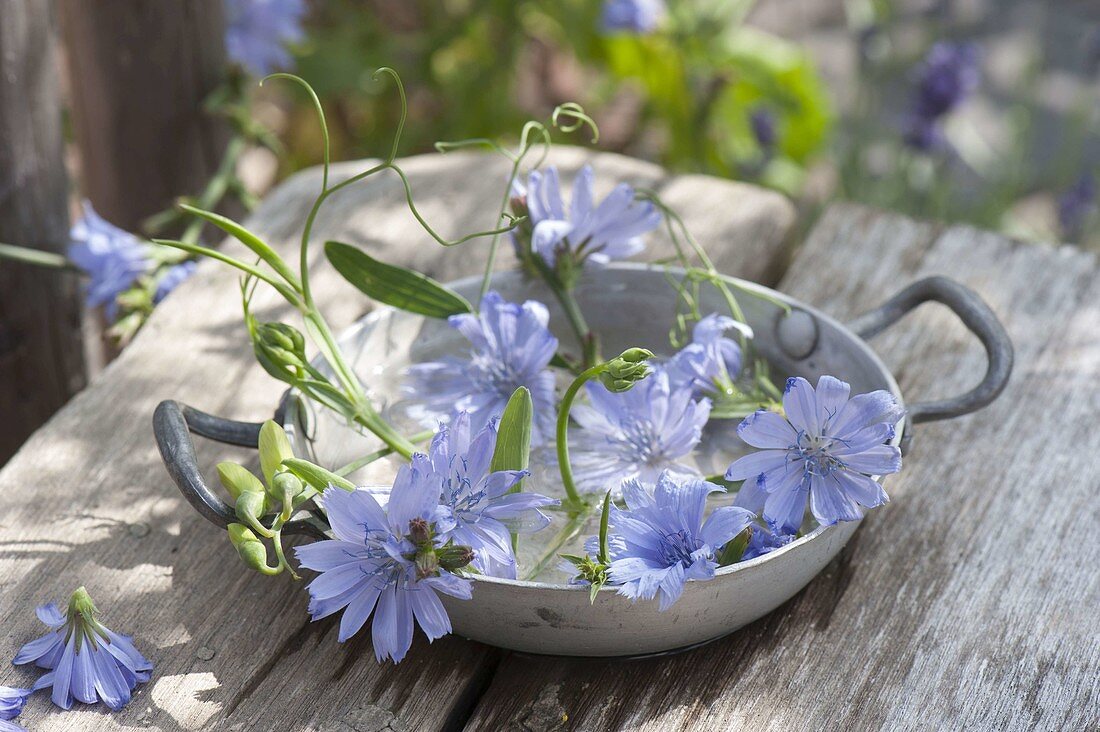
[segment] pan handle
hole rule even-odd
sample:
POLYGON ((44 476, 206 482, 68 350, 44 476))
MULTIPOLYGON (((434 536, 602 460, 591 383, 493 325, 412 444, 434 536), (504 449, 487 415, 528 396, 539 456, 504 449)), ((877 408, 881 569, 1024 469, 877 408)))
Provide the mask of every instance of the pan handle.
POLYGON ((947 419, 971 413, 988 405, 999 396, 1007 384, 1013 367, 1014 351, 1009 335, 995 314, 976 292, 951 279, 940 276, 933 276, 913 283, 875 309, 864 314, 850 323, 849 327, 863 339, 869 339, 886 329, 922 303, 932 301, 944 304, 954 312, 968 329, 978 337, 986 351, 988 363, 986 372, 980 383, 969 391, 959 396, 941 400, 917 403, 908 407, 907 418, 913 424, 947 419))
MULTIPOLYGON (((242 447, 257 448, 261 423, 240 422, 217 417, 172 400, 165 400, 158 405, 153 416, 153 430, 163 462, 176 485, 187 500, 200 514, 212 523, 222 528, 237 520, 234 509, 208 486, 200 471, 191 434, 197 434, 212 440, 242 447)), ((327 524, 318 516, 310 512, 300 512, 301 517, 287 522, 281 531, 285 535, 301 534, 320 539, 328 538, 324 532, 327 524)))

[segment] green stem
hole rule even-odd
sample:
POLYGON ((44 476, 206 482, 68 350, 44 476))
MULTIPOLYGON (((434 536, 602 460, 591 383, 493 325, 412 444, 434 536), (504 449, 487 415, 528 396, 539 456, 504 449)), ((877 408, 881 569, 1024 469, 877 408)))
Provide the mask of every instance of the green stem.
POLYGON ((591 367, 599 361, 598 345, 594 336, 589 327, 571 288, 551 286, 551 288, 560 303, 580 346, 582 354, 582 366, 586 368, 591 367))
POLYGON ((605 364, 598 364, 583 371, 570 385, 564 395, 559 409, 556 427, 556 449, 563 486, 568 497, 567 502, 571 511, 579 509, 587 504, 580 496, 577 490, 569 458, 569 453, 567 433, 570 409, 575 398, 581 387, 589 380, 599 375, 605 369, 605 364))
POLYGON ((524 579, 531 580, 540 575, 557 555, 560 549, 577 536, 583 529, 589 519, 591 506, 586 505, 583 511, 573 514, 570 519, 549 544, 534 566, 525 574, 524 579))
MULTIPOLYGON (((392 447, 387 446, 348 463, 333 472, 342 477, 344 477, 382 458, 389 456, 395 452, 392 447)), ((421 443, 432 438, 435 434, 435 430, 428 430, 412 435, 409 439, 410 442, 417 443, 421 443)))
POLYGON ((29 248, 0 243, 0 258, 23 262, 34 265, 79 272, 83 271, 61 254, 29 248))

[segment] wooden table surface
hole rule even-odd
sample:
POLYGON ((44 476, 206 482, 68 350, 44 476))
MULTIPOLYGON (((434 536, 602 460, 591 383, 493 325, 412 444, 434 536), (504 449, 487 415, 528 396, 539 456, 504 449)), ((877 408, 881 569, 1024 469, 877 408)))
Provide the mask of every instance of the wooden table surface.
MULTIPOLYGON (((450 636, 429 646, 420 634, 402 665, 376 665, 367 633, 340 646, 332 619, 309 623, 303 584, 247 572, 224 536, 190 510, 161 466, 149 424, 155 403, 169 397, 229 418, 253 420, 268 416, 282 388, 255 364, 241 324, 233 273, 210 262, 168 299, 122 356, 35 435, 0 474, 0 656, 11 658, 21 644, 41 633, 32 608, 86 584, 111 628, 131 634, 155 664, 154 676, 121 714, 81 707, 62 713, 36 694, 19 720, 34 730, 257 730, 584 729, 1096 729, 1100 723, 1100 509, 1096 496, 1100 448, 1100 281, 1096 257, 1071 248, 1021 244, 965 227, 943 228, 843 204, 831 207, 792 260, 788 250, 794 211, 783 198, 748 186, 695 176, 668 177, 657 167, 615 156, 561 148, 554 157, 567 177, 589 159, 604 190, 617 179, 657 188, 685 219, 725 272, 768 283, 844 319, 870 308, 916 278, 944 273, 978 290, 1002 318, 1017 345, 1017 371, 1001 400, 977 415, 918 427, 903 473, 886 482, 893 501, 872 513, 839 558, 801 593, 774 613, 733 635, 692 652, 641 662, 588 661, 522 656, 450 636)), ((444 279, 476 272, 484 259, 484 242, 445 254, 411 221, 396 180, 378 178, 339 194, 319 217, 315 241, 336 237, 444 279)), ((874 341, 910 400, 957 394, 975 383, 984 368, 984 352, 947 311, 929 304, 874 341)), ((499 161, 458 154, 408 159, 406 166, 423 213, 448 236, 490 226, 505 168, 499 161)), ((252 225, 283 251, 292 250, 320 178, 312 171, 294 177, 269 196, 252 225)), ((318 245, 317 297, 338 325, 350 324, 369 304, 324 265, 318 245)), ((203 469, 246 452, 198 442, 203 469)), ((263 318, 285 317, 286 310, 271 297, 260 304, 263 318)), ((0 684, 28 684, 31 672, 9 668, 0 684)), ((337 177, 361 170, 362 163, 337 166, 337 177)), ((667 252, 668 243, 657 236, 650 251, 667 252)))

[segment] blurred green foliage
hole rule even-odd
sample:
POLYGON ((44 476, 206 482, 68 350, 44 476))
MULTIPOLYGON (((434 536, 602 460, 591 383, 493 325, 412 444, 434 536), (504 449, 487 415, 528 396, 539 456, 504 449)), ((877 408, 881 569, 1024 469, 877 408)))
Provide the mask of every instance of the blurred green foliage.
MULTIPOLYGON (((371 71, 386 64, 399 70, 409 92, 410 116, 405 139, 416 145, 401 154, 429 151, 434 140, 513 136, 527 118, 544 117, 558 104, 576 100, 596 119, 604 133, 599 147, 655 160, 672 169, 752 179, 793 194, 802 184, 807 164, 827 143, 832 119, 828 95, 808 56, 797 45, 739 23, 749 4, 740 0, 704 0, 673 3, 662 28, 648 35, 602 34, 599 3, 592 0, 372 0, 332 0, 314 5, 308 43, 295 50, 299 72, 315 86, 329 112, 336 160, 380 154, 391 136, 398 110, 389 87, 371 80, 371 71), (777 140, 773 150, 764 150, 753 135, 749 115, 762 108, 775 118, 777 140)), ((295 105, 288 133, 292 168, 316 162, 320 144, 305 105, 295 105)))

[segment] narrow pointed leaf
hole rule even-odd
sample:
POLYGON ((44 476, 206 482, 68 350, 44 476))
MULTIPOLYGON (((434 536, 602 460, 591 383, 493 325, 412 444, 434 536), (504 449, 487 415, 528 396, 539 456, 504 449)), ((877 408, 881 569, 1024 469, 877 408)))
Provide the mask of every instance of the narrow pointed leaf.
POLYGON ((283 259, 264 241, 238 223, 224 216, 185 204, 180 202, 179 208, 212 224, 235 238, 251 250, 296 289, 301 289, 297 274, 293 272, 283 259))
POLYGON ((434 318, 444 318, 455 314, 472 312, 472 307, 464 298, 423 274, 401 267, 382 263, 352 245, 330 241, 325 244, 326 255, 332 265, 348 282, 373 299, 396 308, 434 318))
MULTIPOLYGON (((491 471, 512 470, 526 470, 529 463, 533 404, 530 392, 524 387, 519 387, 513 393, 508 402, 498 425, 497 439, 494 453, 490 466, 491 471)), ((512 488, 511 492, 521 491, 522 480, 512 488)))
POLYGON ((216 468, 220 481, 235 500, 243 492, 264 492, 264 486, 258 478, 241 465, 230 462, 220 462, 216 468))

